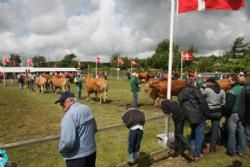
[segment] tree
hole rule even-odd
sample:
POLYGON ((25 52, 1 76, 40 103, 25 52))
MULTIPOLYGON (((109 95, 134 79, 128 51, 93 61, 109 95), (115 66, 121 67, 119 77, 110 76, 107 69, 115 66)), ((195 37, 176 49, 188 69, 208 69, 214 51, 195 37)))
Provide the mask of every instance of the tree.
POLYGON ((36 67, 46 67, 47 66, 46 62, 46 58, 42 56, 35 56, 32 58, 33 64, 33 66, 36 67))
POLYGON ((238 37, 233 43, 233 45, 231 47, 230 53, 233 59, 239 58, 243 58, 246 52, 248 51, 249 43, 245 43, 244 41, 244 37, 238 37))
POLYGON ((78 61, 74 60, 77 56, 73 53, 70 54, 66 55, 65 55, 63 60, 60 61, 59 64, 60 67, 76 67, 77 66, 77 62, 78 61))
POLYGON ((11 64, 10 62, 11 65, 9 66, 18 67, 19 67, 21 62, 21 59, 19 55, 14 53, 11 53, 10 56, 10 60, 11 64))

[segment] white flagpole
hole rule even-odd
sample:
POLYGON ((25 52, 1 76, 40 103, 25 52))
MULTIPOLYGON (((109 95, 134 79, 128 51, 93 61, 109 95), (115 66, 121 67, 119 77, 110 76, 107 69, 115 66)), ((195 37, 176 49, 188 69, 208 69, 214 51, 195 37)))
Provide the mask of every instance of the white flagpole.
POLYGON ((117 80, 119 80, 119 57, 118 55, 118 60, 117 61, 118 65, 117 72, 117 80))
POLYGON ((97 59, 96 62, 96 74, 95 78, 97 78, 97 59))
MULTIPOLYGON (((171 92, 172 76, 172 70, 173 54, 173 42, 174 26, 174 12, 175 4, 175 0, 171 0, 171 8, 170 25, 170 35, 169 50, 169 54, 168 71, 168 84, 167 91, 168 89, 167 94, 167 99, 171 99, 171 92)), ((165 140, 166 144, 168 139, 169 139, 169 133, 170 119, 170 115, 166 116, 166 127, 165 132, 166 136, 165 140)))
POLYGON ((183 61, 182 56, 183 52, 181 52, 181 81, 183 78, 183 61))
POLYGON ((132 73, 132 60, 130 60, 131 62, 131 75, 132 73))

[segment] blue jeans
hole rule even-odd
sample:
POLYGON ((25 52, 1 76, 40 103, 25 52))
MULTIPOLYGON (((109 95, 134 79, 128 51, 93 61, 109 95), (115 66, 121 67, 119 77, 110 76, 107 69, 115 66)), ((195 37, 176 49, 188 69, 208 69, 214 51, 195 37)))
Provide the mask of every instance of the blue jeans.
POLYGON ((245 131, 246 141, 249 148, 250 146, 250 125, 246 125, 245 127, 245 131))
POLYGON ((133 94, 133 106, 134 108, 138 108, 138 93, 136 92, 132 92, 133 94))
POLYGON ((201 152, 204 139, 204 133, 205 123, 203 122, 196 124, 191 124, 191 135, 190 142, 191 144, 194 148, 193 155, 194 157, 198 157, 201 156, 201 152))
POLYGON ((143 130, 137 129, 135 130, 131 130, 129 131, 128 142, 128 153, 134 153, 139 152, 141 142, 143 135, 143 130))
POLYGON ((244 128, 241 123, 239 119, 239 118, 238 114, 231 114, 231 115, 228 119, 227 126, 228 124, 228 135, 227 152, 229 154, 234 155, 238 152, 240 154, 244 154, 246 149, 246 143, 244 131, 244 128), (238 132, 237 139, 236 138, 236 131, 238 132), (238 148, 237 146, 238 143, 238 148))

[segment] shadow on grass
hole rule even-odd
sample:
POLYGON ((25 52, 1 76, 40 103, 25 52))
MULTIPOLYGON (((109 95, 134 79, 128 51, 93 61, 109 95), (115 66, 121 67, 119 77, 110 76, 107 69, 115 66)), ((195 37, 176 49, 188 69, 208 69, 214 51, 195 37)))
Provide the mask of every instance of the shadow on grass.
POLYGON ((236 161, 232 161, 232 164, 228 166, 225 167, 243 167, 242 164, 242 162, 238 160, 234 160, 236 161))

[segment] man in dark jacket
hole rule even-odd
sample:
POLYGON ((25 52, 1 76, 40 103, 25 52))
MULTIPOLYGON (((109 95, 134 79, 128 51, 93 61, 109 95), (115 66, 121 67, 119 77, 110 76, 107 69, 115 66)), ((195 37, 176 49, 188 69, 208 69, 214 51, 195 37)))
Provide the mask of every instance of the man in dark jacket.
POLYGON ((190 141, 192 146, 194 146, 193 157, 194 155, 194 160, 198 160, 202 157, 201 153, 204 136, 205 121, 209 110, 208 105, 205 99, 200 90, 200 89, 194 87, 194 80, 190 79, 188 79, 185 86, 180 91, 178 96, 179 100, 180 103, 186 113, 189 123, 190 121, 191 127, 191 136, 190 141))
POLYGON ((143 132, 144 128, 143 127, 145 123, 145 118, 144 113, 140 111, 136 108, 131 108, 131 105, 127 105, 126 108, 126 110, 122 116, 122 119, 128 129, 131 129, 129 130, 128 143, 128 147, 129 159, 128 163, 131 164, 132 164, 136 161, 138 152, 139 152, 141 141, 143 137, 143 132))
POLYGON ((171 115, 174 122, 174 126, 175 130, 174 134, 175 136, 174 148, 173 148, 177 154, 177 155, 181 154, 186 150, 191 150, 191 146, 189 142, 185 136, 184 138, 183 131, 184 125, 186 117, 184 112, 180 105, 177 102, 168 100, 169 99, 166 99, 161 102, 161 107, 162 111, 166 114, 171 115))
POLYGON ((245 152, 246 147, 246 143, 244 131, 244 128, 239 118, 240 98, 240 94, 242 87, 238 82, 238 78, 237 75, 233 74, 229 76, 228 80, 231 86, 231 88, 228 92, 226 96, 226 102, 225 109, 228 116, 229 116, 227 120, 228 135, 227 148, 227 154, 231 156, 235 156, 238 153, 239 156, 243 156, 245 152), (236 139, 236 131, 238 136, 236 139), (236 146, 238 142, 239 146, 236 146))
POLYGON ((240 96, 240 103, 239 116, 240 120, 244 127, 246 140, 248 147, 250 147, 250 83, 248 83, 242 88, 240 96))

